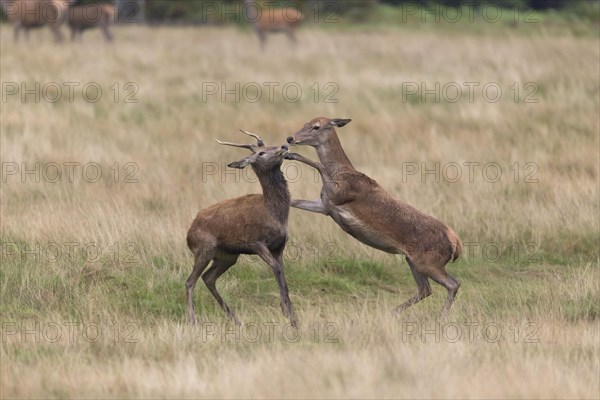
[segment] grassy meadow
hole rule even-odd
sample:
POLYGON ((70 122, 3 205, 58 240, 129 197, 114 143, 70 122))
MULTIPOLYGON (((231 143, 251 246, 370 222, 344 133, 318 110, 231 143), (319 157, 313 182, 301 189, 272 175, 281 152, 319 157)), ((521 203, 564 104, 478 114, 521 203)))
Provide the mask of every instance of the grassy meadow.
MULTIPOLYGON (((495 26, 493 31, 371 28, 338 30, 302 27, 295 51, 282 35, 271 37, 263 54, 252 31, 236 28, 157 27, 117 27, 115 43, 106 45, 99 32, 87 32, 82 43, 55 46, 48 32, 34 31, 29 43, 14 44, 9 25, 0 27, 1 131, 1 296, 0 398, 598 398, 600 394, 600 272, 598 267, 600 54, 597 32, 551 31, 495 26), (278 145, 315 115, 354 119, 337 133, 355 166, 379 182, 387 191, 450 224, 466 244, 462 258, 447 268, 463 284, 447 320, 436 321, 447 292, 433 283, 433 295, 394 319, 389 311, 415 293, 416 287, 405 260, 359 244, 325 216, 291 210, 285 270, 291 298, 302 325, 299 331, 290 330, 280 310, 277 284, 268 267, 255 257, 244 256, 218 283, 219 291, 244 323, 241 330, 230 324, 200 279, 195 291, 199 326, 187 325, 184 283, 194 264, 184 238, 197 210, 226 199, 261 190, 252 172, 226 169, 225 164, 247 155, 243 150, 219 146, 214 139, 246 142, 238 127, 261 134, 268 144, 278 145)), ((293 198, 317 199, 321 185, 310 168, 286 161, 284 167, 293 198)), ((293 149, 314 159, 312 148, 293 149)))

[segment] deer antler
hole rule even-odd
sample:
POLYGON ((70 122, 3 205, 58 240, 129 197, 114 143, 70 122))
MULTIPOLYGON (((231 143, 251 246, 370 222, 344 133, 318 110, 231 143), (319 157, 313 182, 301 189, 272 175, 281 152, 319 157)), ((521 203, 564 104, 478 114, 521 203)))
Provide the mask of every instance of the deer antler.
POLYGON ((243 144, 237 144, 229 142, 224 142, 217 139, 216 141, 220 144, 223 145, 247 149, 253 152, 256 152, 257 145, 243 144))
POLYGON ((240 129, 241 132, 256 139, 257 141, 257 146, 260 147, 264 147, 265 145, 265 143, 263 139, 259 136, 253 133, 240 129))
POLYGON ((263 139, 259 136, 253 133, 243 130, 240 129, 241 132, 256 139, 257 140, 257 144, 256 145, 246 144, 239 144, 228 142, 223 142, 217 139, 217 142, 222 145, 232 146, 233 147, 244 148, 250 150, 255 153, 258 148, 266 146, 265 145, 265 143, 263 139))

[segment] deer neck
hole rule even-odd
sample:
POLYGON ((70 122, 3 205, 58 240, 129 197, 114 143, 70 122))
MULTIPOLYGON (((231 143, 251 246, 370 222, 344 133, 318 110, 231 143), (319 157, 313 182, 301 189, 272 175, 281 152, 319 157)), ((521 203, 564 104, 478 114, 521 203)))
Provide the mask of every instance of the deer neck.
POLYGON ((277 168, 264 172, 255 171, 257 175, 262 188, 265 205, 270 212, 274 214, 277 219, 283 223, 287 223, 291 199, 286 180, 279 166, 277 168))
POLYGON ((316 147, 317 153, 321 162, 330 173, 341 168, 347 168, 353 170, 355 169, 351 162, 344 151, 335 131, 333 129, 326 142, 316 147))

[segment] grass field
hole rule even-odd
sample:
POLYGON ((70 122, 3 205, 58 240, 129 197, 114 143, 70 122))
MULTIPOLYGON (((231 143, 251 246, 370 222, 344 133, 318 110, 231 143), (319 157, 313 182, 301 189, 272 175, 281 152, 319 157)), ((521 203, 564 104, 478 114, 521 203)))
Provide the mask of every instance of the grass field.
MULTIPOLYGON (((0 391, 1 398, 194 398, 598 398, 600 394, 600 272, 598 266, 600 54, 597 35, 494 28, 493 33, 377 28, 343 32, 306 28, 299 31, 300 46, 293 51, 282 36, 270 38, 266 53, 260 53, 255 35, 236 28, 119 28, 113 45, 104 45, 99 32, 88 33, 81 44, 58 46, 38 31, 28 45, 14 45, 9 27, 0 27, 2 99, 0 115, 2 174, 0 305, 2 324, 0 391), (245 324, 239 331, 231 325, 201 282, 195 289, 199 326, 186 325, 184 283, 194 263, 184 239, 196 211, 222 200, 261 190, 253 175, 223 168, 246 154, 242 150, 220 147, 214 140, 242 141, 238 127, 260 133, 269 144, 281 144, 307 121, 319 115, 354 119, 337 133, 355 165, 394 195, 450 224, 466 244, 463 257, 447 269, 463 283, 447 321, 435 321, 446 291, 434 284, 434 294, 395 320, 388 312, 417 290, 404 259, 362 246, 325 217, 292 210, 285 269, 291 297, 302 324, 299 331, 290 330, 280 312, 277 284, 267 266, 247 255, 219 281, 220 291, 245 324)), ((294 198, 317 198, 320 185, 311 169, 287 161, 284 167, 294 198)), ((301 153, 315 159, 312 149, 298 148, 301 153)))

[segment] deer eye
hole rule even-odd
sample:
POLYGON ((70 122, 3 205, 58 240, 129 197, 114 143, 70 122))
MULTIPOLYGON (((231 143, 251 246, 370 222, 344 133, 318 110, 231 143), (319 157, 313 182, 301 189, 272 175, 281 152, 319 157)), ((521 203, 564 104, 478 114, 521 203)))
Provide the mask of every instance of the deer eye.
POLYGON ((315 126, 311 129, 315 130, 319 130, 320 128, 320 126, 315 126))
POLYGON ((261 152, 257 155, 260 157, 264 156, 266 153, 265 152, 261 152))

